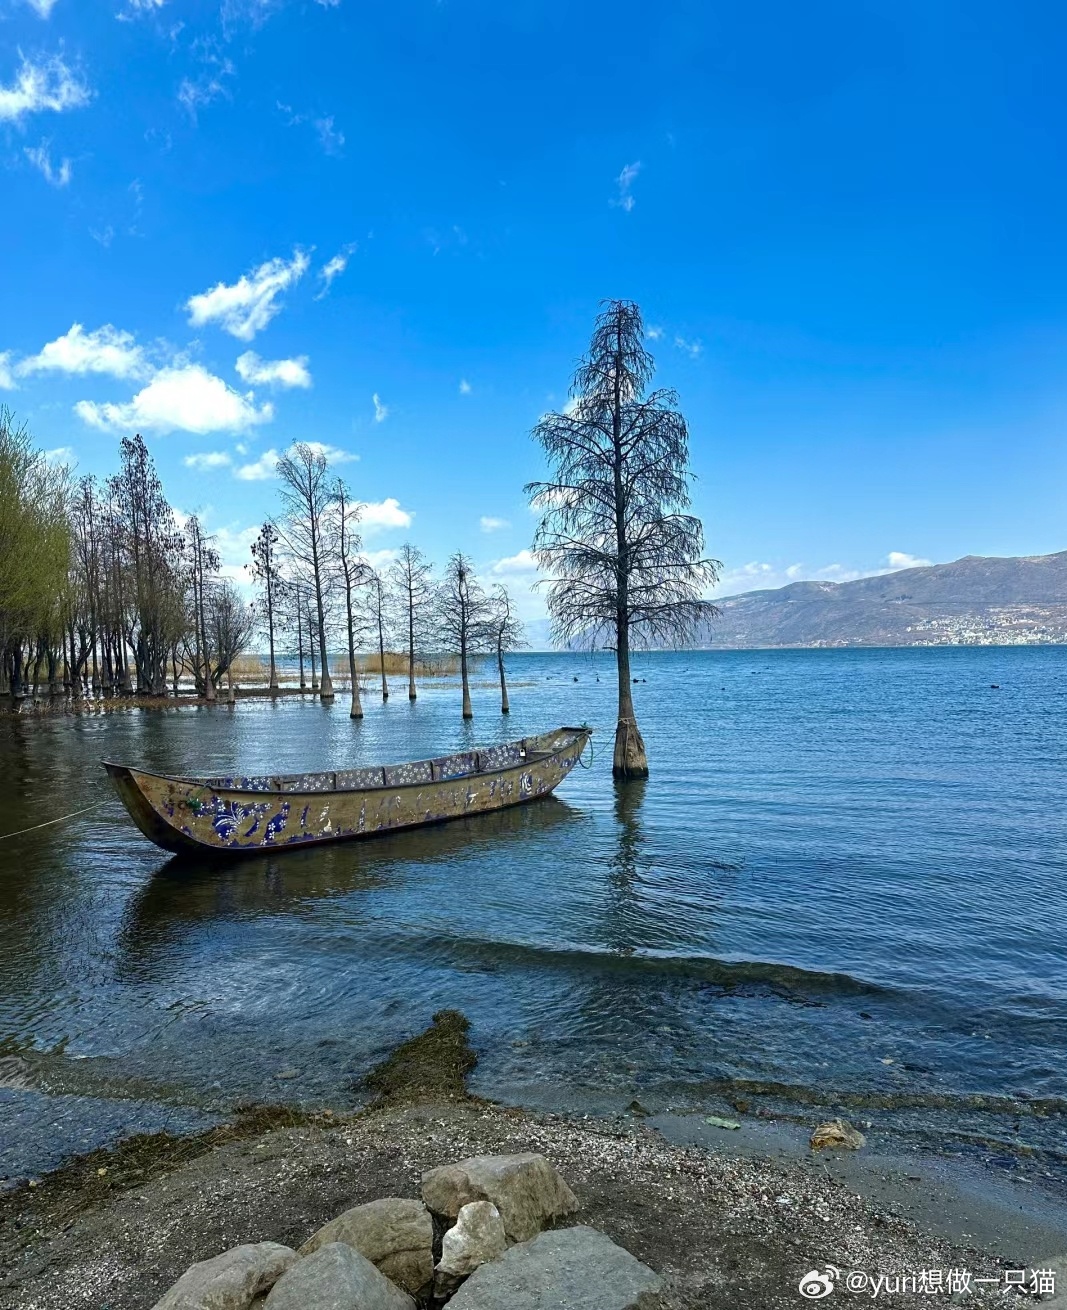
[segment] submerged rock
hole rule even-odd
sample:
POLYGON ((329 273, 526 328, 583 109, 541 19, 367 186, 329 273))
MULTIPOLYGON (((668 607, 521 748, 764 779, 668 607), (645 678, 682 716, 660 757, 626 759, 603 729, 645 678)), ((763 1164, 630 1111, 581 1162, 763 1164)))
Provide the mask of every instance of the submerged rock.
POLYGON ((422 1196, 431 1211, 455 1219, 463 1206, 473 1201, 486 1200, 492 1202, 500 1213, 507 1236, 518 1243, 531 1238, 556 1219, 578 1210, 577 1198, 553 1166, 540 1154, 527 1153, 503 1156, 479 1156, 428 1171, 422 1178, 422 1196))
POLYGON ((558 1310, 563 1307, 585 1310, 640 1310, 663 1284, 659 1276, 599 1231, 583 1226, 542 1233, 531 1240, 510 1248, 500 1259, 481 1265, 448 1303, 450 1310, 558 1310))
POLYGON ((864 1146, 866 1140, 863 1134, 856 1130, 845 1120, 839 1118, 819 1124, 811 1135, 810 1142, 812 1150, 819 1150, 828 1148, 857 1150, 864 1146))
POLYGON ((414 1301, 381 1273, 371 1262, 345 1243, 329 1243, 297 1263, 277 1282, 264 1304, 264 1310, 415 1310, 414 1301))
POLYGON ((297 1253, 290 1248, 274 1242, 241 1245, 211 1259, 192 1265, 156 1304, 153 1310, 246 1310, 255 1297, 271 1288, 298 1260, 297 1253))
POLYGON ((351 1208, 322 1227, 299 1248, 299 1255, 306 1256, 331 1243, 343 1243, 351 1247, 372 1263, 387 1277, 407 1291, 416 1293, 433 1277, 433 1226, 430 1213, 422 1202, 416 1199, 386 1198, 351 1208))
POLYGON ((480 1266, 501 1256, 508 1246, 503 1221, 496 1206, 487 1201, 475 1201, 462 1206, 455 1225, 443 1235, 442 1254, 435 1273, 434 1290, 438 1296, 446 1295, 480 1266))

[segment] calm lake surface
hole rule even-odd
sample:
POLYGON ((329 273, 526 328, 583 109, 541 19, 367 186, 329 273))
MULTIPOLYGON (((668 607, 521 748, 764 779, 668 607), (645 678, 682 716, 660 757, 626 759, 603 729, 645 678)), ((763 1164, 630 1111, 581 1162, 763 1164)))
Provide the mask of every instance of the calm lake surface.
POLYGON ((363 723, 350 722, 343 692, 332 709, 295 697, 215 708, 12 719, 0 723, 1 832, 12 832, 101 801, 89 814, 0 843, 0 1178, 42 1171, 64 1155, 140 1127, 191 1127, 247 1098, 341 1105, 355 1102, 354 1082, 391 1047, 448 1005, 468 1014, 480 1060, 473 1087, 485 1096, 565 1109, 700 1107, 722 1114, 731 1097, 813 1122, 831 1112, 871 1121, 874 1140, 960 1152, 1005 1169, 1024 1167, 1060 1181, 1067 1158, 1067 648, 670 653, 638 657, 635 697, 654 775, 617 790, 609 773, 615 699, 608 656, 524 655, 511 658, 512 715, 503 719, 489 677, 475 688, 475 724, 463 725, 454 683, 429 683, 413 707, 399 679, 387 706, 370 689, 363 723), (169 858, 134 831, 98 764, 102 756, 172 772, 295 771, 424 757, 586 720, 597 728, 591 768, 576 770, 551 802, 417 833, 206 868, 169 858))

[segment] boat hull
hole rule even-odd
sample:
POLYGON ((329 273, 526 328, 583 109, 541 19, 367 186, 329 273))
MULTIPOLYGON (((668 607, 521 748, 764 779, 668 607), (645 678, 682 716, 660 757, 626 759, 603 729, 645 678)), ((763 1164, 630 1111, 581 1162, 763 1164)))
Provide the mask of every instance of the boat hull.
POLYGON ((104 761, 104 765, 117 792, 140 831, 154 843, 172 852, 237 856, 375 836, 494 811, 549 796, 577 763, 589 737, 589 728, 559 730, 504 747, 405 765, 278 778, 197 779, 159 775, 104 761), (469 762, 474 768, 454 772, 454 766, 469 762), (359 786, 359 781, 378 777, 374 786, 359 786))

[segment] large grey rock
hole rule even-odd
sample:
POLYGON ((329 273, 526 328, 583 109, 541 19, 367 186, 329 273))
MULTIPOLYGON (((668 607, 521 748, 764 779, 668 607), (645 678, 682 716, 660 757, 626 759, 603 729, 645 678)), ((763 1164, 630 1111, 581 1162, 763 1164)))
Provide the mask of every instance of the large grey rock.
POLYGON ((295 1264, 278 1281, 264 1303, 264 1310, 415 1310, 414 1301, 387 1278, 367 1259, 346 1243, 330 1243, 295 1264))
POLYGON ((524 1243, 512 1247, 499 1259, 479 1266, 448 1303, 449 1310, 588 1310, 640 1310, 663 1284, 659 1276, 603 1234, 586 1225, 543 1233, 524 1243))
POLYGON ((276 1282, 298 1259, 297 1253, 290 1248, 272 1241, 240 1246, 190 1267, 157 1303, 153 1310, 247 1310, 256 1296, 272 1287, 276 1282))
POLYGON ((578 1210, 578 1200, 554 1167, 541 1154, 517 1154, 508 1156, 481 1156, 431 1170, 422 1176, 422 1195, 430 1209, 449 1218, 456 1218, 461 1208, 472 1201, 489 1200, 499 1211, 508 1237, 517 1243, 531 1238, 556 1219, 578 1210))
POLYGON ((299 1248, 299 1255, 305 1256, 330 1243, 341 1242, 350 1246, 371 1262, 388 1278, 406 1290, 415 1294, 433 1277, 433 1225, 430 1213, 418 1199, 386 1198, 351 1208, 325 1225, 299 1248))
POLYGON ((441 1258, 435 1271, 435 1292, 440 1296, 452 1291, 478 1267, 503 1255, 507 1245, 504 1225, 497 1207, 488 1201, 476 1201, 464 1205, 460 1210, 455 1225, 444 1234, 441 1258))

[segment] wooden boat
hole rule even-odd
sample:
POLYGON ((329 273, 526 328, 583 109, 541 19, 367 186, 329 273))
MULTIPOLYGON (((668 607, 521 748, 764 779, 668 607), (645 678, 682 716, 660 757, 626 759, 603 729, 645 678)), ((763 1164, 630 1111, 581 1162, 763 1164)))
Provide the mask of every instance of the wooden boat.
POLYGON ((417 762, 305 774, 192 778, 154 774, 105 761, 104 766, 137 828, 156 844, 172 852, 238 855, 376 835, 497 810, 548 796, 577 763, 592 731, 586 727, 563 727, 547 733, 497 746, 417 762))

